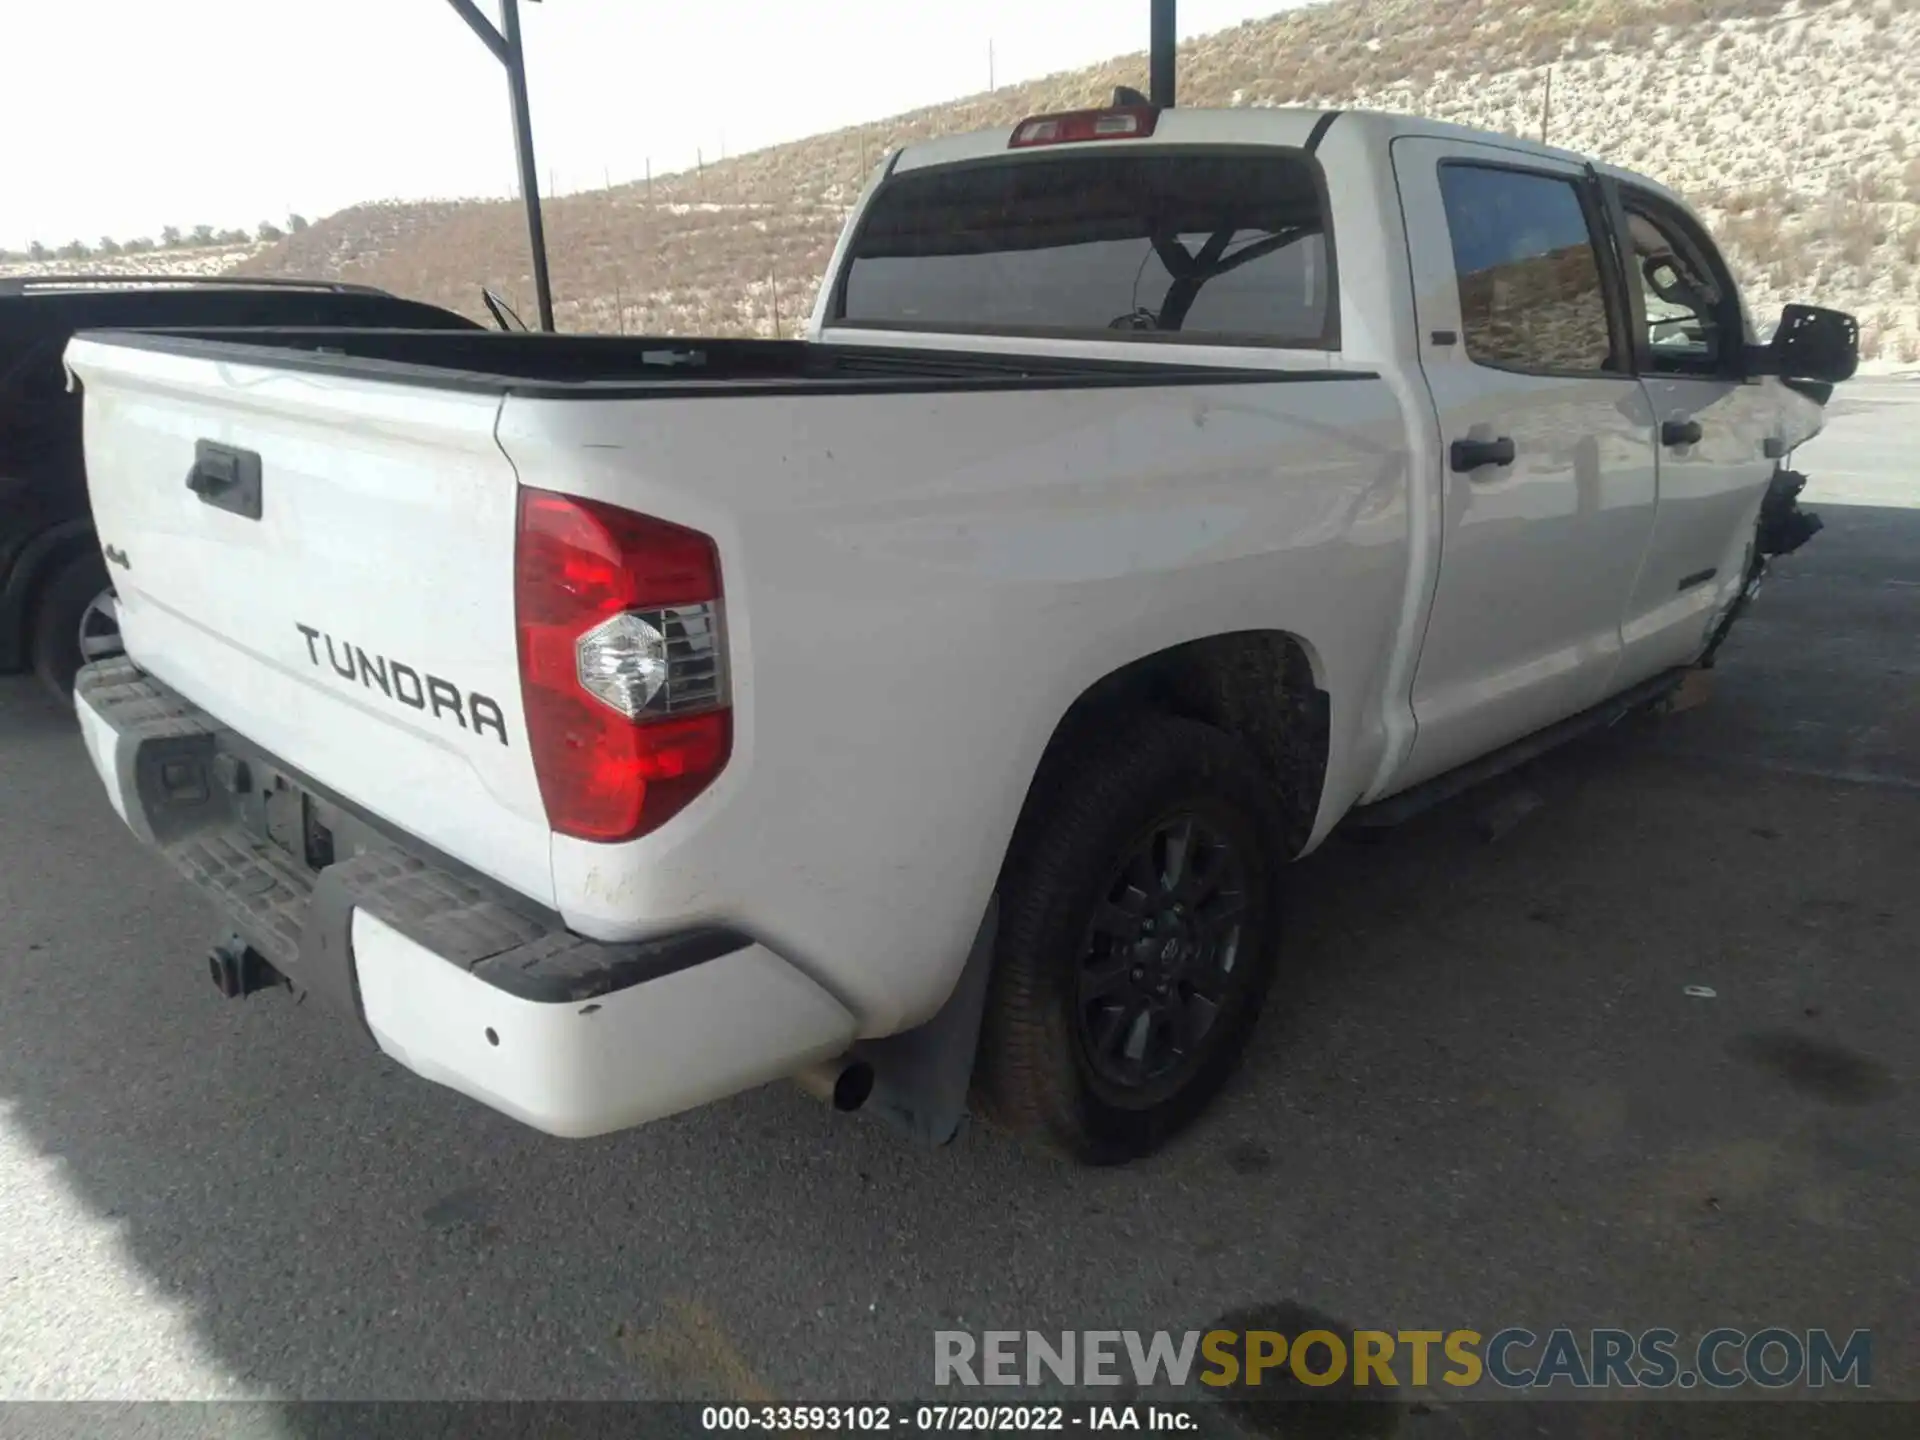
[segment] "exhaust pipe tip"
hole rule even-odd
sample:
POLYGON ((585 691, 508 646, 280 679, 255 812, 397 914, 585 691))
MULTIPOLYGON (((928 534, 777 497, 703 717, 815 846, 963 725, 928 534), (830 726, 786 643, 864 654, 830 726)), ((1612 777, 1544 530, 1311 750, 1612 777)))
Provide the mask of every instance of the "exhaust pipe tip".
POLYGON ((842 1113, 850 1113, 863 1107, 872 1093, 875 1078, 872 1065, 864 1060, 845 1055, 807 1067, 793 1077, 803 1090, 842 1113))
POLYGON ((237 937, 211 947, 208 957, 209 973, 215 988, 227 999, 238 999, 264 989, 288 984, 280 972, 259 952, 237 937))

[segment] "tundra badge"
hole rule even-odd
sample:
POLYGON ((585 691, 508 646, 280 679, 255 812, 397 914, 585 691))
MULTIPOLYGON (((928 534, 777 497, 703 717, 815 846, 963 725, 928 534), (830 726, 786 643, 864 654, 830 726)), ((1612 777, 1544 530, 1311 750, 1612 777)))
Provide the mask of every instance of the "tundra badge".
POLYGON ((319 650, 324 643, 327 667, 345 680, 357 682, 411 708, 427 713, 437 720, 448 716, 464 730, 469 729, 477 736, 491 731, 503 746, 509 745, 503 711, 495 700, 477 692, 465 692, 440 676, 428 674, 402 662, 371 652, 305 624, 296 621, 312 665, 323 668, 319 650))

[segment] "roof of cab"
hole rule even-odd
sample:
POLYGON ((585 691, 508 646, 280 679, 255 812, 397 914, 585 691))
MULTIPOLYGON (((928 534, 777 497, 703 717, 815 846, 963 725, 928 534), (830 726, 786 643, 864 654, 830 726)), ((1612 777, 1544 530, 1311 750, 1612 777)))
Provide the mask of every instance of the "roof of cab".
MULTIPOLYGON (((1160 111, 1152 137, 1075 142, 1071 150, 1163 144, 1265 144, 1303 147, 1324 120, 1327 134, 1339 127, 1360 128, 1375 143, 1383 145, 1403 136, 1420 136, 1496 145, 1502 148, 1580 165, 1593 164, 1602 173, 1671 194, 1648 177, 1597 161, 1592 157, 1515 136, 1394 112, 1286 107, 1247 107, 1225 108, 1177 107, 1160 111)), ((893 173, 1007 154, 1015 125, 931 139, 903 146, 893 165, 893 173)))

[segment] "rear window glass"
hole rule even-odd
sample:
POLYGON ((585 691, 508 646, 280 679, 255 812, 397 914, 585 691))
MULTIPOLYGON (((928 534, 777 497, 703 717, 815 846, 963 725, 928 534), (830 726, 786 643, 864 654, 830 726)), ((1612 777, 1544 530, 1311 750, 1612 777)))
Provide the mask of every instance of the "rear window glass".
POLYGON ((1335 339, 1332 258, 1314 162, 1303 153, 1275 150, 1244 154, 1156 152, 1018 158, 899 174, 877 192, 851 250, 834 314, 847 323, 930 330, 999 332, 1146 340, 1180 339, 1286 347, 1330 347, 1335 339))

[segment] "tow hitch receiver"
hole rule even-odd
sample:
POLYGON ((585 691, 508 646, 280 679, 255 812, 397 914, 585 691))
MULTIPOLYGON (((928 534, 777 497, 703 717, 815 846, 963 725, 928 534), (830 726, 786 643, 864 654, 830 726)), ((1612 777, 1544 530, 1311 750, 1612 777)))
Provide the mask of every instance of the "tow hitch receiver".
POLYGON ((237 999, 266 988, 279 987, 292 988, 284 976, 263 956, 238 936, 234 935, 214 945, 209 952, 209 969, 214 985, 225 998, 237 999))

